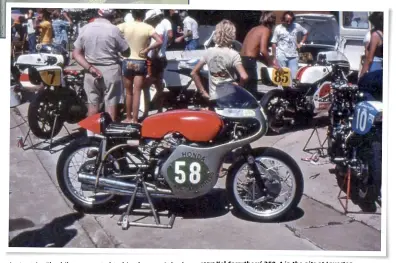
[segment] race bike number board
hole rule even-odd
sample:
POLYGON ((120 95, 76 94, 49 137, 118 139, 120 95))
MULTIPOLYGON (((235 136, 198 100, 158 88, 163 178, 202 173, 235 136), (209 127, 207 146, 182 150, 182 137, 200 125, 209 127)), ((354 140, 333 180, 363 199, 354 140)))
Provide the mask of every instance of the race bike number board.
POLYGON ((290 87, 291 85, 291 72, 289 68, 282 68, 282 71, 274 69, 272 72, 272 74, 271 79, 273 83, 279 86, 286 87, 290 87))
POLYGON ((208 167, 202 159, 193 158, 189 157, 181 157, 171 163, 167 170, 168 176, 172 185, 179 190, 199 190, 204 187, 211 182, 211 178, 208 167))

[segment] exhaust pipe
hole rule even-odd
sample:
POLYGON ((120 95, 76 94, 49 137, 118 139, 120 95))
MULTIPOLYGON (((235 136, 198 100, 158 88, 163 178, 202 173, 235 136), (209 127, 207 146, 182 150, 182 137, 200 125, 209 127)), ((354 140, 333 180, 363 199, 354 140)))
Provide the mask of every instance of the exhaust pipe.
MULTIPOLYGON (((137 185, 133 183, 126 182, 122 180, 114 178, 111 179, 107 178, 99 178, 98 187, 96 190, 113 194, 122 195, 132 195, 137 185)), ((82 183, 83 190, 93 191, 95 190, 96 176, 91 174, 83 173, 78 173, 78 181, 82 183)), ((147 185, 147 190, 152 196, 161 197, 166 198, 164 197, 169 197, 173 196, 171 191, 163 189, 155 188, 147 185)), ((144 192, 140 192, 144 196, 145 196, 144 192)))

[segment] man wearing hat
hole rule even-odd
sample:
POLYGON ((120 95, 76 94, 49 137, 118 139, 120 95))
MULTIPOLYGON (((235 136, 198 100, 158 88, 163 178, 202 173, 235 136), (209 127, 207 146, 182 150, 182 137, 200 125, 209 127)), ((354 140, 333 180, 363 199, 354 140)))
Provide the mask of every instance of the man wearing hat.
POLYGON ((183 25, 183 35, 177 38, 176 38, 175 42, 179 43, 183 41, 183 39, 186 43, 185 51, 186 50, 195 50, 197 49, 199 45, 199 41, 198 24, 192 17, 188 16, 188 15, 187 11, 182 11, 179 15, 182 21, 183 25))
POLYGON ((103 102, 105 105, 105 110, 109 113, 113 120, 117 119, 118 106, 122 101, 123 97, 123 93, 121 73, 121 68, 119 64, 119 52, 124 56, 130 56, 130 49, 128 44, 117 27, 110 22, 114 17, 114 11, 111 9, 99 9, 97 18, 92 22, 82 27, 78 36, 74 44, 73 57, 86 71, 84 79, 84 88, 88 98, 88 117, 99 112, 99 107, 103 102))

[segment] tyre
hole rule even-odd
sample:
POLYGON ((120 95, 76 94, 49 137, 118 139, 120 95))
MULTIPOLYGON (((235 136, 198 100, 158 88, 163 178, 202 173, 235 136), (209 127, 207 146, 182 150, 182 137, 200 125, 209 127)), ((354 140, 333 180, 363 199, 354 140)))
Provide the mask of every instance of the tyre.
POLYGON ((226 180, 226 187, 229 199, 235 209, 247 217, 262 222, 272 222, 282 220, 288 213, 296 208, 302 198, 304 187, 303 175, 298 165, 292 157, 280 150, 273 148, 258 148, 253 150, 252 154, 258 164, 262 179, 264 183, 268 199, 263 201, 263 195, 259 195, 260 190, 257 185, 250 169, 246 169, 247 173, 246 178, 248 182, 244 183, 241 178, 244 168, 249 168, 245 159, 241 160, 233 165, 230 170, 226 180), (286 168, 288 176, 292 181, 291 193, 288 199, 273 210, 266 211, 266 207, 272 207, 278 204, 277 198, 283 196, 282 191, 283 189, 279 172, 281 168, 286 168), (273 165, 276 161, 281 165, 273 165))
POLYGON ((290 128, 290 121, 285 117, 286 109, 286 105, 283 103, 286 99, 283 90, 275 89, 266 93, 261 99, 260 103, 268 119, 268 130, 276 134, 281 134, 287 132, 290 128))
MULTIPOLYGON (((58 160, 56 171, 57 171, 57 180, 61 190, 68 200, 74 204, 76 210, 86 212, 109 207, 118 204, 121 198, 111 194, 99 193, 93 197, 88 197, 84 196, 83 190, 78 191, 69 178, 69 173, 68 169, 71 163, 73 163, 72 159, 78 151, 83 150, 99 149, 100 143, 99 139, 92 137, 83 137, 85 138, 78 139, 69 144, 62 152, 58 160)), ((95 160, 95 157, 89 160, 80 162, 81 166, 74 169, 76 176, 76 183, 82 185, 77 180, 77 172, 83 168, 87 173, 92 172, 95 160)))
POLYGON ((28 121, 29 127, 35 136, 41 139, 50 139, 53 131, 53 135, 54 137, 59 134, 63 126, 63 119, 59 116, 55 124, 55 115, 58 111, 58 106, 59 100, 57 96, 52 92, 45 90, 43 90, 38 92, 38 93, 34 100, 29 104, 28 113, 28 121))

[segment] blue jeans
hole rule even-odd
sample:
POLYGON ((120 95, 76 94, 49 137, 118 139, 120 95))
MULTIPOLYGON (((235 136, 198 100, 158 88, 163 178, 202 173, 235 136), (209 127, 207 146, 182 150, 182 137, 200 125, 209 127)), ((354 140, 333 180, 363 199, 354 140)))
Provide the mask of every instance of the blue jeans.
POLYGON ((194 39, 187 41, 187 43, 185 49, 186 50, 196 50, 198 48, 199 44, 199 37, 198 39, 194 39))
POLYGON ((31 53, 35 53, 36 51, 36 34, 34 33, 30 34, 29 33, 28 38, 29 52, 31 53))
POLYGON ((295 79, 298 69, 298 57, 287 57, 283 55, 277 55, 277 59, 280 67, 286 67, 290 69, 292 79, 295 79))
POLYGON ((373 72, 374 71, 383 69, 383 62, 381 61, 373 61, 369 69, 369 72, 373 72))

